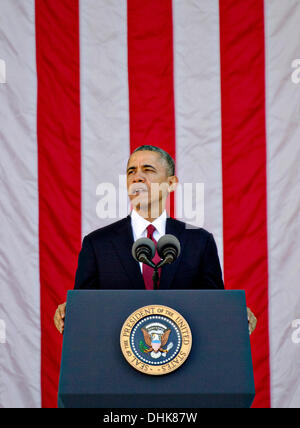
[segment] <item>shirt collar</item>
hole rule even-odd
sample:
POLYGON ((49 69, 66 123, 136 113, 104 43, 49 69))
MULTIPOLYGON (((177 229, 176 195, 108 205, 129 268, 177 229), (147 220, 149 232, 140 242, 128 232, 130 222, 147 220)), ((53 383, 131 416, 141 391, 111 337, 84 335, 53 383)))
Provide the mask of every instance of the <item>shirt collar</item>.
POLYGON ((167 215, 166 210, 164 210, 162 214, 151 223, 142 217, 133 209, 131 213, 132 225, 136 239, 142 237, 148 225, 152 224, 156 229, 160 236, 164 235, 165 234, 167 215))

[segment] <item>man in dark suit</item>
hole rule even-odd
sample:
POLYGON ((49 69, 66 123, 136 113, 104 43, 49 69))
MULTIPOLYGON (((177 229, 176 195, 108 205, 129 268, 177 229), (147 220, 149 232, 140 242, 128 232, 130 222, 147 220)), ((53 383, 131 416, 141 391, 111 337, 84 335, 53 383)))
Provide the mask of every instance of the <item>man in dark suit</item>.
MULTIPOLYGON (((150 268, 135 261, 131 253, 132 245, 136 239, 147 236, 156 242, 165 234, 171 234, 177 237, 180 242, 181 248, 180 256, 173 264, 164 266, 161 270, 159 281, 159 289, 224 289, 221 269, 216 245, 212 234, 201 228, 193 228, 180 221, 167 217, 165 208, 168 195, 175 189, 178 182, 175 172, 174 162, 168 153, 154 146, 141 146, 133 152, 128 161, 127 168, 127 188, 129 197, 134 209, 130 216, 93 232, 84 238, 79 256, 74 289, 152 289, 152 273, 150 268)), ((55 324, 59 331, 63 332, 66 303, 58 306, 54 318, 55 324)))

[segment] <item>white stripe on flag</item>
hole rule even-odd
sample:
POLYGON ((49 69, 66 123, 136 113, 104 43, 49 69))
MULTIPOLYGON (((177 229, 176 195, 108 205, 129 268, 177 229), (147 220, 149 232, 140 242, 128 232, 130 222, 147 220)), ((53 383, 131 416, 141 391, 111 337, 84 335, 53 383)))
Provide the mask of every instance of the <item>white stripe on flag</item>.
POLYGON ((266 43, 267 139, 268 172, 267 176, 268 206, 269 281, 270 335, 271 397, 272 407, 300 407, 300 344, 293 340, 293 334, 298 324, 292 322, 300 318, 300 296, 299 289, 300 267, 299 261, 300 247, 300 201, 299 196, 300 174, 299 164, 300 154, 300 85, 292 82, 292 62, 300 56, 299 46, 300 32, 299 22, 300 18, 300 3, 295 0, 265 2, 266 43))
POLYGON ((177 173, 181 184, 187 186, 181 194, 177 191, 176 200, 176 218, 182 218, 189 223, 204 227, 214 234, 218 247, 221 264, 223 265, 222 186, 221 135, 220 70, 219 31, 219 0, 191 2, 183 0, 174 0, 173 5, 174 39, 174 62, 175 92, 177 173), (196 183, 204 183, 204 219, 202 215, 201 185, 196 194, 196 183), (193 189, 193 205, 187 204, 188 188, 192 183, 193 189))
POLYGON ((6 328, 6 342, 0 344, 0 407, 39 407, 41 403, 40 380, 40 304, 38 218, 37 157, 36 124, 36 92, 35 25, 34 1, 19 2, 8 0, 1 0, 0 54, 6 65, 6 83, 0 85, 0 106, 1 128, 0 134, 1 148, 1 175, 0 222, 1 226, 0 273, 0 319, 4 320, 6 328))
POLYGON ((110 223, 127 214, 127 195, 125 187, 125 204, 120 209, 119 198, 119 174, 125 174, 129 151, 129 132, 127 50, 127 18, 126 3, 118 0, 85 0, 80 2, 80 34, 81 56, 81 102, 82 124, 82 236, 95 229, 110 223), (105 205, 108 195, 107 191, 111 195, 110 206, 105 205), (107 213, 112 218, 99 218, 107 213), (114 200, 117 202, 114 210, 114 200))

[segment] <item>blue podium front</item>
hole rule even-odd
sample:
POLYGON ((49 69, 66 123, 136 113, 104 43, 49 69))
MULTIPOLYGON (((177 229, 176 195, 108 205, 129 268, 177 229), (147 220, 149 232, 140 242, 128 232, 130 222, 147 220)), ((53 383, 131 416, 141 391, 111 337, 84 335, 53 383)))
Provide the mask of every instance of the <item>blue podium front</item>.
MULTIPOLYGON (((245 297, 244 291, 164 290, 152 291, 144 290, 101 290, 97 291, 75 290, 68 292, 58 397, 58 407, 129 408, 192 408, 251 407, 255 393, 245 297), (159 305, 172 309, 180 314, 189 326, 192 338, 190 351, 184 362, 177 368, 170 370, 181 357, 180 352, 176 353, 176 329, 173 336, 168 337, 170 350, 162 341, 160 351, 155 349, 155 339, 152 344, 147 342, 147 332, 154 328, 149 317, 148 324, 143 328, 144 339, 137 325, 133 330, 139 337, 136 347, 144 351, 144 358, 131 359, 136 362, 130 365, 124 355, 131 355, 132 348, 126 351, 126 346, 135 346, 131 337, 122 352, 120 341, 121 331, 127 319, 139 309, 159 305), (165 372, 160 375, 149 374, 148 363, 153 355, 153 370, 165 372), (165 355, 174 355, 174 362, 165 355), (163 365, 163 357, 169 363, 163 365)), ((161 328, 175 321, 162 319, 161 328)), ((165 338, 170 334, 167 326, 165 338)))

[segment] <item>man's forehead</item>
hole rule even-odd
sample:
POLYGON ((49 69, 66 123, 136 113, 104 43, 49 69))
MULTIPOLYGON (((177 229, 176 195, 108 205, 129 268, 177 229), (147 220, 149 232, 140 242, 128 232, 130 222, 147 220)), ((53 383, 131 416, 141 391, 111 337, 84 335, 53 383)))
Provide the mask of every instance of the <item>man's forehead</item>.
POLYGON ((128 161, 127 168, 132 167, 134 167, 140 165, 145 165, 154 164, 152 165, 162 164, 164 160, 161 157, 159 153, 145 150, 146 151, 141 151, 133 153, 130 157, 128 161))

